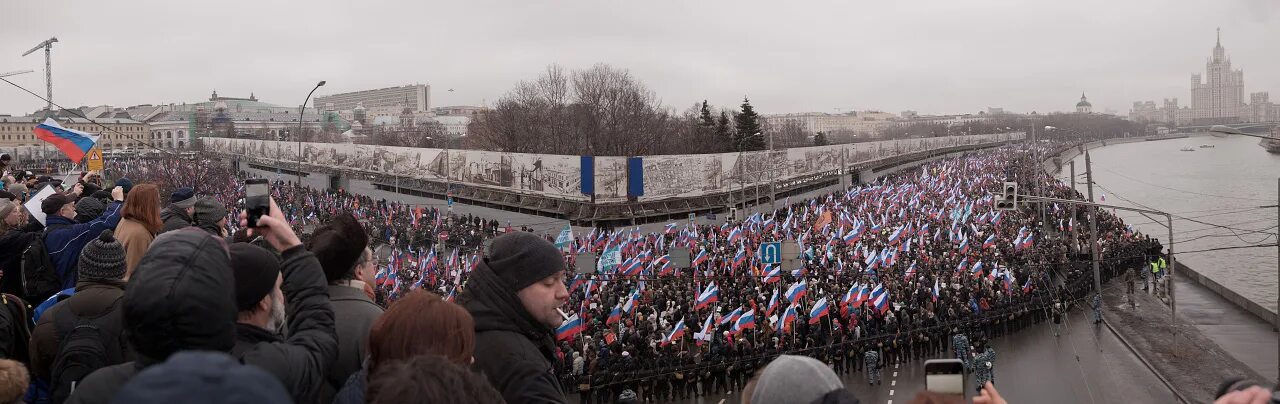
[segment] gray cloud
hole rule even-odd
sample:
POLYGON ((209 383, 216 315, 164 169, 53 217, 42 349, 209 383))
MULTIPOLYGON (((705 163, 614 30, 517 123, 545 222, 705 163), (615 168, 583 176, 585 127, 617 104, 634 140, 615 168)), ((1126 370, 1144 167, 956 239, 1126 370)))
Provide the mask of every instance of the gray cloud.
MULTIPOLYGON (((1280 38, 1280 4, 1272 0, 1150 0, 1061 2, 1010 0, 882 2, 816 1, 794 2, 761 1, 631 2, 599 1, 492 1, 436 2, 323 0, 291 2, 269 0, 198 3, 147 0, 122 2, 9 0, 0 5, 0 72, 29 68, 39 71, 10 79, 40 93, 43 86, 42 57, 18 55, 51 35, 60 39, 54 50, 55 101, 68 106, 201 101, 213 88, 226 95, 255 95, 281 105, 297 105, 317 79, 330 81, 323 93, 415 83, 432 83, 434 105, 476 104, 499 97, 517 81, 532 78, 551 62, 574 68, 601 62, 630 69, 671 107, 681 109, 703 99, 722 106, 737 105, 746 94, 763 113, 845 109, 918 110, 924 113, 972 112, 992 105, 1022 112, 1068 110, 1084 90, 1097 108, 1125 112, 1132 101, 1176 97, 1189 104, 1189 74, 1202 71, 1213 44, 1214 27, 1223 26, 1223 42, 1237 67, 1245 69, 1246 91, 1280 91, 1280 57, 1274 38, 1280 38)), ((44 103, 0 82, 0 113, 28 113, 44 103)))

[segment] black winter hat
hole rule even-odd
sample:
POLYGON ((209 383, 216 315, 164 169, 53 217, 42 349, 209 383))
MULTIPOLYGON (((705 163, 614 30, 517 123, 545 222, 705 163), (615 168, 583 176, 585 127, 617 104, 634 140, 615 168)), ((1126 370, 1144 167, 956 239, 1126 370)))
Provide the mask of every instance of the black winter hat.
POLYGON ((352 215, 345 212, 334 217, 326 225, 315 230, 311 238, 308 250, 315 254, 323 269, 328 282, 334 282, 351 278, 351 273, 356 262, 360 259, 368 245, 368 236, 364 229, 352 215))
POLYGON ((234 243, 229 246, 229 250, 231 259, 230 263, 235 277, 236 303, 238 311, 244 311, 252 308, 257 304, 275 288, 277 279, 280 273, 280 263, 279 258, 264 248, 246 243, 234 243))
POLYGON ((127 195, 133 186, 133 182, 127 178, 120 178, 115 182, 115 186, 119 186, 122 187, 123 193, 127 195))
POLYGON ((82 190, 81 195, 91 195, 97 192, 103 190, 99 186, 93 183, 89 182, 81 182, 82 190))
POLYGON ((512 292, 517 292, 547 277, 566 270, 566 264, 559 250, 550 242, 532 233, 526 232, 511 232, 493 239, 485 258, 486 265, 501 279, 512 292))
POLYGON ((52 215, 58 212, 61 208, 67 204, 74 202, 70 197, 59 193, 54 193, 41 202, 41 211, 47 215, 52 215))
POLYGON ((196 200, 195 192, 192 188, 184 187, 176 190, 171 194, 170 203, 180 208, 186 209, 195 205, 197 201, 196 200))
POLYGON ((103 230, 97 239, 89 242, 81 251, 78 262, 78 279, 98 279, 115 280, 122 279, 126 272, 125 250, 122 245, 113 237, 112 230, 103 230))
POLYGON ((271 403, 291 403, 292 399, 278 379, 260 368, 242 364, 225 353, 201 351, 178 352, 163 363, 152 366, 140 372, 122 387, 114 399, 113 403, 144 404, 197 403, 246 404, 271 403))
POLYGON ((155 361, 165 360, 175 352, 187 350, 207 350, 229 352, 235 344, 237 314, 234 277, 230 268, 227 247, 222 239, 195 228, 185 228, 164 233, 156 237, 130 277, 122 302, 123 316, 127 338, 139 356, 155 361))
POLYGON ((80 199, 76 204, 77 217, 82 216, 95 219, 102 215, 105 210, 106 206, 101 200, 91 197, 86 197, 80 199))

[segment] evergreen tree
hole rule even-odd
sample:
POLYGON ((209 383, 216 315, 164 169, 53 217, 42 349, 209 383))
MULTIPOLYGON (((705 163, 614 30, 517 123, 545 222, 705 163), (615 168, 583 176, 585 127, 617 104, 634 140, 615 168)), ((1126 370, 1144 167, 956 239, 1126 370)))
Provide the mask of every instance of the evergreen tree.
POLYGON ((735 115, 735 127, 736 131, 735 144, 739 147, 739 151, 750 151, 763 150, 766 146, 760 124, 758 115, 750 104, 748 99, 744 97, 744 101, 741 107, 741 112, 735 115))
POLYGON ((708 102, 704 100, 701 106, 699 121, 698 123, 701 127, 709 129, 713 128, 715 125, 714 119, 711 114, 709 109, 708 102))
POLYGON ((729 126, 729 119, 727 114, 725 111, 721 111, 719 118, 715 126, 715 137, 719 145, 718 150, 721 151, 737 151, 736 145, 734 143, 734 137, 729 126))
POLYGON ((825 133, 821 132, 817 132, 815 136, 813 141, 815 146, 824 146, 829 144, 825 133))

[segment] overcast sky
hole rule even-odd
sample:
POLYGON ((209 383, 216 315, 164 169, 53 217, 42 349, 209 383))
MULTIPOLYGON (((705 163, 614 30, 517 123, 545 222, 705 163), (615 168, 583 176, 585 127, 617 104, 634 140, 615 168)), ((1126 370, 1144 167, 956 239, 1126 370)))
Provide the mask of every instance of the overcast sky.
MULTIPOLYGON (((317 80, 329 81, 319 94, 419 83, 432 84, 432 106, 473 105, 494 101, 519 81, 533 78, 549 63, 577 69, 601 62, 630 70, 672 108, 681 109, 707 98, 712 105, 737 106, 745 94, 762 113, 877 109, 891 112, 956 113, 999 107, 1018 112, 1069 110, 1085 90, 1096 109, 1127 113, 1132 101, 1178 97, 1183 105, 1190 105, 1189 75, 1203 70, 1214 43, 1214 27, 1223 27, 1223 43, 1237 68, 1244 68, 1246 92, 1267 91, 1280 103, 1280 0, 1115 0, 709 1, 543 1, 225 0, 216 2, 61 0, 0 0, 0 73, 26 68, 37 72, 8 78, 43 95, 43 54, 19 55, 52 35, 60 40, 53 50, 54 101, 66 106, 196 102, 205 100, 214 88, 223 96, 248 96, 251 91, 266 102, 297 106, 317 80)), ((0 113, 25 114, 44 106, 44 102, 0 81, 0 113)))

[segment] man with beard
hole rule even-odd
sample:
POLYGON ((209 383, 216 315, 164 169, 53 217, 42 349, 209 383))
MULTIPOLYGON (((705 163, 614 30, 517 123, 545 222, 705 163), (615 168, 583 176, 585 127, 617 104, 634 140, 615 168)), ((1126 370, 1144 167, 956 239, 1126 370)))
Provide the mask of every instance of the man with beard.
POLYGON ((265 227, 252 229, 261 234, 277 249, 282 252, 283 262, 267 249, 244 243, 234 243, 228 248, 235 281, 235 295, 238 312, 235 345, 231 353, 243 363, 258 366, 277 377, 298 403, 317 402, 321 386, 326 383, 326 376, 338 357, 338 344, 333 311, 326 288, 325 275, 313 252, 307 251, 284 219, 277 205, 271 201, 271 215, 261 217, 258 222, 265 227), (288 339, 283 338, 279 331, 287 324, 289 331, 288 339))

